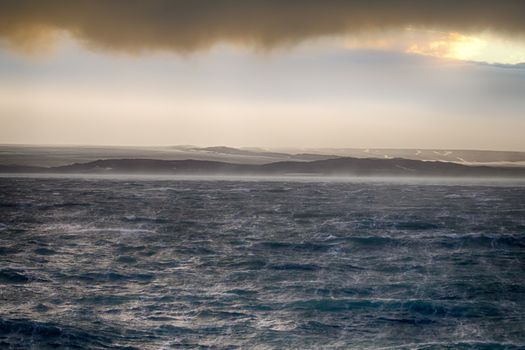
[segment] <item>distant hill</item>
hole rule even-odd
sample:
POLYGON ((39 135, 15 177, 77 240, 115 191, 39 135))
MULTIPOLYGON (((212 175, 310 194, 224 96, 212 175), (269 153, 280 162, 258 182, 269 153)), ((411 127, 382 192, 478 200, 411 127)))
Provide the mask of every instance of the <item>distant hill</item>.
POLYGON ((54 146, 16 145, 0 145, 0 165, 10 165, 52 167, 67 165, 73 163, 85 163, 95 161, 99 159, 138 159, 181 160, 190 159, 206 161, 213 161, 244 164, 265 164, 284 161, 295 161, 299 162, 331 159, 339 157, 388 159, 399 158, 418 160, 452 162, 465 165, 517 166, 525 167, 525 152, 461 150, 417 149, 369 149, 347 148, 305 148, 270 150, 259 148, 238 148, 222 146, 207 147, 185 146, 134 147, 114 146, 54 146))
POLYGON ((264 164, 239 164, 213 161, 191 160, 122 159, 110 159, 53 167, 31 167, 12 165, 0 165, 0 173, 45 173, 68 174, 76 173, 81 174, 174 174, 217 175, 288 175, 292 174, 330 176, 401 176, 464 177, 525 177, 525 168, 509 167, 469 166, 445 162, 412 160, 399 158, 391 159, 357 158, 344 157, 340 158, 310 161, 287 161, 264 164))

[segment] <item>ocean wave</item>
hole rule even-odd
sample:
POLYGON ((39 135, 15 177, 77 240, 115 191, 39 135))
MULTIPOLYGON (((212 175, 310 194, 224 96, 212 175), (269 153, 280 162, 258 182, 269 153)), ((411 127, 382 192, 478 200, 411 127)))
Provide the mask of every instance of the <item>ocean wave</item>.
POLYGON ((116 349, 136 349, 131 347, 125 347, 116 345, 110 337, 106 336, 98 335, 68 326, 59 325, 52 323, 38 322, 27 319, 0 319, 0 345, 3 347, 16 349, 31 348, 47 349, 56 348, 80 348, 103 349, 111 348, 116 349))
POLYGON ((20 271, 12 269, 3 269, 1 270, 0 271, 0 282, 3 283, 16 283, 14 284, 26 283, 31 282, 32 278, 24 273, 24 271, 20 271))
POLYGON ((7 227, 0 232, 0 348, 128 348, 148 349, 181 348, 224 349, 249 348, 278 349, 295 348, 374 349, 521 349, 525 343, 525 285, 521 278, 525 264, 524 187, 506 187, 369 183, 266 181, 235 182, 128 179, 7 179, 2 180, 0 222, 7 227), (82 207, 73 203, 90 203, 82 207))

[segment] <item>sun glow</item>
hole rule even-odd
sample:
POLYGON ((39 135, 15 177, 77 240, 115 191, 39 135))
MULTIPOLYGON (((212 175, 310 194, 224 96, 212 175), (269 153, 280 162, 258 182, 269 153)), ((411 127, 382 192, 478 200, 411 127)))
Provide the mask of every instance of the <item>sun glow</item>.
POLYGON ((475 34, 465 34, 457 32, 448 32, 413 28, 409 27, 399 31, 378 32, 371 34, 366 34, 345 38, 344 43, 345 48, 356 49, 367 48, 403 52, 446 59, 479 62, 503 64, 514 64, 525 63, 525 44, 515 38, 503 38, 494 34, 486 32, 475 34))
POLYGON ((413 53, 445 58, 463 60, 471 60, 481 54, 488 44, 487 41, 476 37, 463 35, 459 33, 447 33, 441 38, 424 43, 413 43, 406 51, 409 53, 413 53))
POLYGON ((409 45, 405 52, 409 53, 418 54, 449 59, 480 62, 507 64, 517 64, 525 62, 525 45, 521 42, 508 39, 506 40, 488 33, 482 33, 478 35, 466 35, 455 32, 450 33, 436 32, 428 32, 428 38, 425 40, 419 40, 409 45))

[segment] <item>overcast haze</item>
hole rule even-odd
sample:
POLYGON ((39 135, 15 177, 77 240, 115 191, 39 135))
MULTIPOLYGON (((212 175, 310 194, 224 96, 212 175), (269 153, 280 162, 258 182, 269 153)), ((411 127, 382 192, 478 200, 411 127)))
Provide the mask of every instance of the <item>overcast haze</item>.
POLYGON ((189 1, 106 2, 4 1, 0 5, 0 143, 116 145, 172 145, 179 144, 278 147, 339 147, 485 149, 525 151, 525 63, 525 25, 522 19, 525 7, 521 1, 410 2, 373 1, 368 3, 345 1, 311 1, 283 3, 275 1, 189 1))

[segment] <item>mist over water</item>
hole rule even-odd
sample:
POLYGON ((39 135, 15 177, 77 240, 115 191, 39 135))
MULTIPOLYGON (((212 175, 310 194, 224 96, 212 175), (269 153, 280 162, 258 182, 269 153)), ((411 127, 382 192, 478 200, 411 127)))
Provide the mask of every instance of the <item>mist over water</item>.
POLYGON ((230 349, 240 348, 485 349, 523 349, 525 345, 525 285, 523 281, 525 262, 525 187, 506 183, 354 182, 296 181, 281 179, 277 181, 214 181, 208 178, 195 181, 138 178, 64 177, 0 177, 0 348, 125 348, 130 349, 195 348, 230 349))

